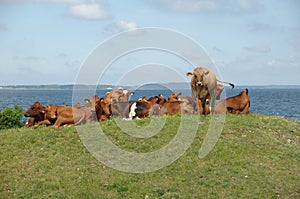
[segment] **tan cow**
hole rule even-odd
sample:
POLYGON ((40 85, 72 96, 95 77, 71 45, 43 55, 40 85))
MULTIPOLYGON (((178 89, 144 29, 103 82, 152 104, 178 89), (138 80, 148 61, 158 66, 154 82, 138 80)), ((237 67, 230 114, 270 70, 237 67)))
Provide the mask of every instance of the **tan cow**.
MULTIPOLYGON (((199 111, 199 109, 197 106, 197 99, 200 99, 202 108, 202 110, 205 110, 206 104, 206 100, 210 98, 210 100, 211 112, 214 113, 215 103, 215 102, 217 95, 217 81, 220 82, 228 84, 233 87, 235 86, 231 83, 227 82, 220 81, 222 80, 217 80, 215 74, 206 68, 202 67, 196 67, 193 72, 189 72, 185 75, 192 77, 191 80, 191 86, 193 102, 193 107, 195 112, 197 112, 197 107, 199 111)), ((205 112, 203 111, 205 115, 206 114, 206 110, 205 112)), ((200 111, 198 113, 202 114, 200 111)))
POLYGON ((105 102, 108 104, 110 104, 118 102, 128 102, 129 96, 134 94, 134 92, 129 91, 126 89, 124 89, 120 87, 121 88, 118 88, 106 93, 105 98, 105 102))

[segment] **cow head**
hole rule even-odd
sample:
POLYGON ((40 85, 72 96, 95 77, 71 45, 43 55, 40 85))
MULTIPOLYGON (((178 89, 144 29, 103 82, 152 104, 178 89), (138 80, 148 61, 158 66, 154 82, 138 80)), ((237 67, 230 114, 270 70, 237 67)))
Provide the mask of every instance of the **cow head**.
POLYGON ((160 94, 157 96, 159 100, 158 99, 158 104, 163 105, 165 105, 163 104, 167 101, 166 100, 162 94, 160 94))
POLYGON ((176 93, 171 93, 169 97, 168 96, 168 101, 178 101, 178 97, 176 93))
POLYGON ((110 92, 107 92, 105 98, 105 102, 109 104, 119 102, 127 102, 129 98, 129 96, 134 94, 134 92, 131 92, 126 89, 120 88, 118 88, 110 92))
POLYGON ((192 83, 196 86, 203 86, 205 85, 205 81, 204 80, 205 76, 209 74, 209 71, 198 70, 200 69, 198 68, 197 68, 192 72, 187 72, 186 75, 192 77, 192 83))
POLYGON ((245 91, 241 91, 239 94, 240 96, 243 95, 248 95, 248 89, 246 87, 245 91))
POLYGON ((125 89, 123 89, 121 93, 120 91, 118 95, 117 93, 117 98, 119 101, 120 102, 127 102, 129 98, 129 96, 133 95, 134 93, 135 92, 131 92, 125 89))
POLYGON ((89 108, 92 110, 90 111, 95 111, 96 108, 95 108, 97 104, 100 100, 100 97, 96 95, 95 96, 91 96, 90 99, 84 99, 85 103, 85 107, 89 108))
POLYGON ((56 105, 51 104, 47 105, 44 112, 46 117, 46 118, 51 119, 57 119, 57 107, 55 106, 56 105))
POLYGON ((149 99, 145 100, 151 104, 151 105, 158 104, 160 100, 158 96, 152 96, 154 97, 150 97, 149 99))
POLYGON ((143 96, 143 97, 138 100, 138 101, 147 102, 147 100, 148 100, 146 96, 143 96))
POLYGON ((111 112, 109 106, 105 101, 103 98, 100 98, 96 100, 95 110, 96 110, 97 117, 99 121, 103 121, 109 119, 109 118, 111 114, 111 112))
POLYGON ((41 115, 41 113, 42 115, 45 109, 45 107, 41 105, 37 100, 35 103, 30 106, 28 110, 24 113, 24 116, 29 117, 37 117, 41 115))
POLYGON ((112 92, 106 92, 105 97, 105 102, 109 104, 113 103, 112 102, 112 92))

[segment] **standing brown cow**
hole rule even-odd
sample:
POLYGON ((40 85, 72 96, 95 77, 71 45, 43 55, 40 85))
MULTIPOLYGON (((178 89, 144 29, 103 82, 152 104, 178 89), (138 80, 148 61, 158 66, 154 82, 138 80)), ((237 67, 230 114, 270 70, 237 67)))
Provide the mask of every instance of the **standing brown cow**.
MULTIPOLYGON (((198 98, 201 102, 202 108, 202 110, 207 110, 205 109, 206 105, 206 100, 210 98, 211 111, 213 115, 214 113, 215 103, 217 92, 217 81, 219 82, 226 83, 232 86, 233 89, 234 85, 232 83, 226 82, 220 81, 222 80, 217 80, 215 74, 206 68, 202 67, 196 67, 193 72, 189 72, 185 75, 192 77, 191 80, 191 86, 193 102, 193 107, 195 111, 197 108, 196 106, 198 98)), ((201 110, 199 107, 197 111, 201 110)), ((206 111, 204 113, 206 116, 206 111)), ((198 113, 202 114, 201 112, 198 113)))

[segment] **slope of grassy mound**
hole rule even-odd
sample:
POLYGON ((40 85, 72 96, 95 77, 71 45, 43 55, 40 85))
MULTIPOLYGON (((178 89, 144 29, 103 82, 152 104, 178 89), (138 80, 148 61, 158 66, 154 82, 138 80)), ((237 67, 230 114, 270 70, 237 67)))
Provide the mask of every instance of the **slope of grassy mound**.
MULTIPOLYGON (((225 124, 221 136, 212 151, 204 159, 198 159, 199 151, 209 125, 210 117, 201 117, 199 127, 194 140, 189 148, 178 160, 158 171, 139 174, 127 173, 109 168, 95 159, 82 144, 75 127, 58 128, 44 127, 36 129, 19 128, 0 131, 0 198, 210 198, 300 198, 300 183, 300 123, 280 118, 251 114, 249 115, 227 115, 225 124)), ((109 139, 118 146, 125 150, 143 153, 156 150, 167 144, 175 135, 180 122, 180 116, 167 117, 165 126, 158 134, 146 139, 134 138, 123 133, 118 126, 118 120, 113 120, 100 123, 101 127, 109 139)), ((150 119, 133 121, 138 125, 143 126, 150 124, 150 119)), ((89 128, 90 123, 84 127, 89 128)))

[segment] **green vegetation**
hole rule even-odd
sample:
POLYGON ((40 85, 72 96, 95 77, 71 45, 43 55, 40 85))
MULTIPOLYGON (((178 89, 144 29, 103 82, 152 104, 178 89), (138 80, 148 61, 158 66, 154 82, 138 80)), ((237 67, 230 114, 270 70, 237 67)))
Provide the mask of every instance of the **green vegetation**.
MULTIPOLYGON (((209 125, 210 117, 202 117, 195 139, 187 151, 177 160, 172 164, 155 172, 136 174, 122 172, 109 168, 92 157, 82 143, 74 126, 62 128, 42 127, 35 129, 21 128, 4 130, 0 130, 0 198, 300 198, 300 166, 300 123, 280 118, 253 114, 248 115, 227 115, 225 124, 221 135, 216 145, 210 153, 203 159, 198 158, 199 150, 209 125)), ((121 148, 131 151, 142 152, 147 152, 159 149, 171 140, 175 135, 180 122, 180 116, 166 117, 166 123, 161 132, 147 139, 134 138, 123 133, 118 126, 118 119, 99 123, 101 127, 109 139, 121 148)), ((150 119, 133 121, 138 125, 143 126, 150 124, 150 119)), ((88 129, 91 124, 83 126, 88 129)))
POLYGON ((22 117, 24 113, 24 112, 23 108, 17 105, 15 105, 14 108, 5 108, 4 110, 0 111, 0 129, 4 129, 22 127, 20 126, 24 125, 24 120, 23 122, 22 117))

